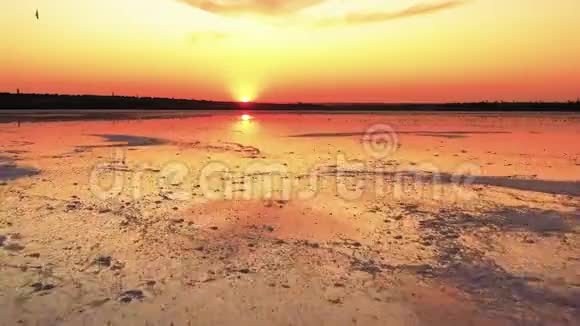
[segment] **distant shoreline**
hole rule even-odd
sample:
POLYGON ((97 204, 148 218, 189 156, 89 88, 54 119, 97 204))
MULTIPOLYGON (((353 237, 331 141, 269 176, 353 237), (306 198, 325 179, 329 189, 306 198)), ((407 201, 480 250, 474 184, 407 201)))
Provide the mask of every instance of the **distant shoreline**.
POLYGON ((0 93, 0 110, 57 110, 61 111, 74 110, 174 110, 201 111, 215 110, 232 111, 246 110, 259 111, 373 111, 377 112, 386 111, 434 111, 451 112, 455 111, 478 112, 544 112, 580 112, 580 101, 560 102, 488 102, 466 103, 327 103, 323 104, 311 103, 290 103, 286 104, 274 103, 244 103, 148 97, 85 95, 30 94, 0 93))

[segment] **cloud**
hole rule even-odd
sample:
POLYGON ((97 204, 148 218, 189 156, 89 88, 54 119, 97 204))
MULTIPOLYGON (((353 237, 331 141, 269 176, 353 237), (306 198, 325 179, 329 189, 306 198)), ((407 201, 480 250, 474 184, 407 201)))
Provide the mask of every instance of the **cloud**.
POLYGON ((250 13, 266 15, 277 15, 290 14, 321 3, 326 0, 228 0, 181 0, 181 1, 203 10, 217 14, 230 15, 245 14, 250 13))
POLYGON ((380 22, 416 16, 429 14, 453 8, 463 4, 466 1, 460 0, 453 0, 442 2, 429 4, 425 3, 411 6, 399 11, 387 12, 376 12, 354 13, 350 13, 340 17, 333 17, 320 20, 314 24, 318 26, 331 26, 345 24, 359 24, 380 22))
MULTIPOLYGON (((294 22, 313 27, 328 27, 344 25, 355 25, 381 22, 429 14, 451 9, 464 4, 469 0, 425 0, 420 3, 395 11, 387 11, 376 7, 363 11, 357 11, 351 10, 340 16, 330 16, 327 9, 322 11, 322 15, 315 18, 302 15, 301 10, 316 6, 323 3, 332 4, 331 0, 177 0, 199 9, 220 15, 234 15, 255 14, 265 16, 270 16, 275 18, 271 23, 281 23, 286 24, 294 22), (290 20, 277 21, 282 18, 289 18, 290 20)), ((234 34, 221 32, 205 31, 191 33, 192 42, 213 42, 225 40, 231 38, 234 34)))

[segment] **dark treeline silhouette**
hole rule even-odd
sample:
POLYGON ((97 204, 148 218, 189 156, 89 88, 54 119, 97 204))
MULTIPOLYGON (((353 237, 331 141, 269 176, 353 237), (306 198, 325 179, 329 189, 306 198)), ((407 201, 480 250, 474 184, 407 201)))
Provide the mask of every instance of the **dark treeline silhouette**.
POLYGON ((488 102, 466 103, 402 103, 398 104, 354 103, 339 103, 315 104, 297 103, 281 104, 224 102, 197 100, 144 97, 81 95, 29 94, 0 93, 0 109, 63 110, 81 110, 85 109, 98 110, 128 110, 132 109, 149 110, 171 109, 176 110, 238 110, 242 108, 254 110, 299 110, 362 111, 551 111, 580 111, 580 101, 560 102, 488 102))
POLYGON ((326 106, 309 104, 271 104, 227 102, 149 97, 111 96, 89 95, 73 95, 6 93, 0 93, 0 109, 61 110, 131 110, 135 109, 142 110, 160 110, 164 109, 183 110, 237 110, 243 107, 260 110, 261 109, 267 109, 280 110, 291 109, 299 107, 305 109, 325 109, 326 106))

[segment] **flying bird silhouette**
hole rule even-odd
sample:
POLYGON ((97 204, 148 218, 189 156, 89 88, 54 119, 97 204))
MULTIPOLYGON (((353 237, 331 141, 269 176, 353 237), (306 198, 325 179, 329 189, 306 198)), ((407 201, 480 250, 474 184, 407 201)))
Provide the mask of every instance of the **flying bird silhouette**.
POLYGON ((40 11, 36 10, 35 16, 38 21, 39 19, 39 12, 40 11))

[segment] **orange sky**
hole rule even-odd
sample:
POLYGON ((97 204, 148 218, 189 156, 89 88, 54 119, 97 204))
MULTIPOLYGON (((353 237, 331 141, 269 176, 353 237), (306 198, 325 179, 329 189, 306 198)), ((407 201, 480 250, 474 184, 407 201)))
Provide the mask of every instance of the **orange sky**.
POLYGON ((244 97, 259 101, 292 102, 395 102, 509 100, 576 100, 580 93, 580 0, 381 0, 98 0, 19 0, 0 2, 0 91, 66 93, 115 94, 225 100, 239 100, 244 97), (35 8, 39 9, 40 21, 34 17, 35 8))

